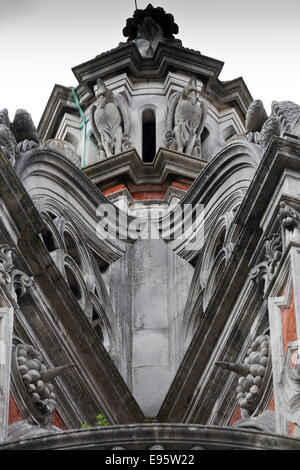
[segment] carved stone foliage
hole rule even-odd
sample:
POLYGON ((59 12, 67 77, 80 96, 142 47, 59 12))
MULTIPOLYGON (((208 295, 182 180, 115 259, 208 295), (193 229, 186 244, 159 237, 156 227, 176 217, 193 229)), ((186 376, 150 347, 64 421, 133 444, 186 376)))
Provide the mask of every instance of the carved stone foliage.
POLYGON ((44 362, 42 357, 39 352, 31 345, 21 343, 14 346, 12 357, 12 369, 14 393, 24 415, 32 424, 47 424, 51 422, 51 417, 56 405, 56 397, 53 383, 54 379, 75 365, 69 365, 48 369, 44 362))
POLYGON ((271 115, 268 117, 261 100, 255 100, 250 105, 247 111, 246 120, 246 133, 249 141, 259 144, 265 149, 273 136, 279 136, 284 132, 288 132, 297 136, 299 131, 300 106, 290 101, 283 101, 281 102, 273 101, 271 108, 271 115))
POLYGON ((18 109, 15 114, 14 121, 11 123, 9 119, 7 109, 0 110, 0 147, 3 151, 13 166, 14 166, 16 159, 23 153, 39 145, 39 140, 38 135, 30 114, 26 110, 18 109))
POLYGON ((300 229, 300 215, 294 208, 282 201, 280 204, 279 215, 278 213, 278 218, 282 227, 292 233, 297 232, 299 233, 300 229))
POLYGON ((181 41, 175 40, 174 35, 179 31, 178 26, 174 21, 173 15, 167 14, 163 8, 159 7, 155 8, 150 4, 144 10, 136 9, 132 18, 127 19, 126 26, 123 30, 123 36, 128 37, 128 41, 134 41, 140 53, 144 57, 152 57, 154 53, 159 41, 169 41, 181 44, 181 41))
POLYGON ((13 249, 5 244, 0 246, 0 284, 4 287, 6 291, 14 302, 17 303, 17 296, 21 296, 24 295, 27 289, 32 286, 33 282, 32 278, 22 271, 18 269, 14 268, 13 257, 13 249))
POLYGON ((244 416, 250 416, 256 409, 261 399, 266 387, 266 383, 268 376, 268 369, 270 368, 269 335, 260 335, 251 344, 243 363, 216 362, 216 364, 224 369, 231 371, 239 375, 237 390, 237 400, 239 405, 244 412, 244 416))
POLYGON ((266 238, 265 245, 265 255, 264 260, 253 268, 250 272, 249 276, 258 286, 263 288, 264 292, 265 292, 268 286, 274 275, 274 274, 282 255, 282 248, 281 237, 278 233, 274 233, 266 238))
POLYGON ((130 140, 131 122, 130 112, 123 95, 119 94, 115 95, 105 84, 103 80, 98 79, 95 88, 95 95, 97 99, 97 105, 93 105, 91 109, 91 123, 93 131, 97 141, 99 154, 101 159, 108 157, 126 150, 132 147, 130 140))
POLYGON ((167 130, 166 135, 166 144, 168 148, 197 157, 201 157, 201 139, 200 139, 207 113, 207 109, 205 104, 199 101, 198 97, 197 82, 193 77, 181 93, 177 92, 171 95, 168 105, 167 120, 166 126, 167 130))

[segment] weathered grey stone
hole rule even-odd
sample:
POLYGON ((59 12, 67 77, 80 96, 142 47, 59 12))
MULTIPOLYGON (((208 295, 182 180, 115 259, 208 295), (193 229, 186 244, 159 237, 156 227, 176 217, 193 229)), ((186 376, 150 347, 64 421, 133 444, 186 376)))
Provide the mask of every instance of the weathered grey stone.
POLYGON ((168 105, 167 128, 166 138, 167 140, 167 147, 169 148, 195 156, 200 157, 201 153, 201 143, 200 138, 206 117, 207 111, 206 105, 198 100, 197 80, 192 78, 182 92, 173 94, 170 99, 168 105))
MULTIPOLYGON (((285 366, 285 346, 299 331, 300 280, 299 189, 300 173, 299 106, 290 102, 272 103, 272 112, 268 118, 260 100, 253 101, 242 79, 220 82, 221 62, 182 47, 172 36, 177 32, 173 18, 159 8, 150 7, 136 12, 125 33, 130 41, 72 69, 79 83, 76 89, 55 86, 39 126, 39 138, 28 113, 20 111, 11 125, 6 109, 0 112, 0 135, 4 143, 0 150, 0 246, 6 247, 0 256, 0 336, 10 356, 13 323, 20 345, 32 344, 42 357, 21 353, 13 363, 20 379, 17 385, 12 373, 11 390, 19 411, 36 425, 19 422, 8 429, 10 442, 0 448, 167 449, 241 449, 298 448, 298 366, 293 373, 285 366), (70 431, 58 433, 48 422, 56 401, 57 416, 70 431), (186 203, 193 207, 187 225, 189 237, 178 236, 184 224, 180 214, 186 203), (61 364, 77 364, 63 377, 57 379, 54 392, 50 380, 61 364), (101 232, 100 217, 105 219, 107 232, 115 228, 115 215, 123 219, 111 239, 101 232), (98 425, 99 412, 111 426, 73 431, 84 423, 98 425), (263 280, 264 291, 255 288, 248 271, 256 266, 254 278, 263 280), (145 141, 152 147, 152 162, 143 150, 145 141), (296 424, 292 440, 288 435, 288 422, 296 424), (198 205, 205 207, 201 220, 195 219, 198 205), (106 217, 101 211, 104 205, 114 211, 106 217), (243 418, 235 423, 238 402, 243 418), (292 318, 288 328, 284 327, 285 314, 292 318), (10 248, 16 256, 16 266, 12 266, 10 248), (240 381, 225 368, 242 374, 240 381), (51 374, 44 369, 47 362, 54 368, 51 374), (123 210, 132 228, 128 233, 123 210), (26 415, 26 401, 29 397, 31 410, 26 415), (15 171, 8 161, 16 158, 15 171), (270 336, 270 354, 265 335, 270 336), (40 139, 49 145, 39 146, 40 139), (141 226, 140 234, 132 229, 141 226), (163 231, 169 227, 171 237, 163 231)), ((0 440, 7 437, 10 361, 0 373, 0 440)))

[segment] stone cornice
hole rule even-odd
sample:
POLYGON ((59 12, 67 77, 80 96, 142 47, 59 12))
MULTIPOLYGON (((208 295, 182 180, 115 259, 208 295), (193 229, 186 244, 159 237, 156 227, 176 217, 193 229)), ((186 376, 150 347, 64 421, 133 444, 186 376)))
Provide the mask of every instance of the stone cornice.
POLYGON ((127 151, 83 168, 84 172, 92 181, 95 185, 103 183, 115 177, 128 175, 133 183, 137 185, 142 184, 161 184, 165 181, 169 174, 174 174, 187 177, 193 180, 196 179, 200 172, 206 165, 206 161, 184 154, 169 150, 161 147, 152 163, 144 163, 134 148, 127 151))
POLYGON ((300 171, 300 142, 294 139, 273 137, 264 154, 255 176, 236 215, 235 222, 244 226, 253 226, 262 216, 269 202, 274 189, 279 181, 284 169, 290 169, 300 171))
MULTIPOLYGON (((241 77, 229 81, 223 82, 218 79, 223 66, 223 62, 206 56, 197 51, 160 42, 152 58, 143 58, 133 43, 126 43, 77 66, 72 69, 80 85, 76 88, 83 111, 89 105, 94 95, 93 88, 98 78, 107 79, 115 75, 126 72, 138 79, 158 79, 163 80, 169 71, 175 68, 181 71, 197 77, 205 84, 207 94, 211 94, 214 99, 221 104, 233 106, 244 120, 247 108, 253 99, 244 81, 241 77)), ((63 111, 74 112, 75 108, 73 101, 71 89, 60 85, 55 85, 39 124, 38 131, 41 139, 53 138, 56 130, 55 124, 63 111)))
POLYGON ((199 52, 184 48, 175 46, 161 42, 158 46, 153 57, 154 58, 143 58, 134 44, 130 43, 123 44, 119 47, 98 56, 73 68, 72 69, 79 83, 84 85, 88 88, 99 76, 103 77, 117 73, 126 70, 138 78, 147 78, 156 79, 163 78, 169 68, 176 66, 185 71, 196 74, 207 82, 210 77, 218 78, 223 66, 223 62, 203 55, 199 52))
POLYGON ((72 88, 56 84, 53 89, 49 98, 47 104, 43 113, 37 129, 39 136, 41 140, 46 140, 55 134, 58 124, 58 118, 63 115, 64 112, 77 113, 76 107, 72 95, 72 88))
POLYGON ((300 439, 249 430, 196 425, 172 424, 145 424, 143 425, 115 426, 94 428, 83 430, 67 431, 54 434, 43 431, 43 435, 36 437, 25 437, 20 441, 0 443, 0 450, 61 450, 65 449, 100 450, 108 450, 120 448, 127 450, 151 450, 152 446, 162 446, 162 449, 168 449, 177 450, 199 448, 205 450, 274 450, 300 450, 300 439))

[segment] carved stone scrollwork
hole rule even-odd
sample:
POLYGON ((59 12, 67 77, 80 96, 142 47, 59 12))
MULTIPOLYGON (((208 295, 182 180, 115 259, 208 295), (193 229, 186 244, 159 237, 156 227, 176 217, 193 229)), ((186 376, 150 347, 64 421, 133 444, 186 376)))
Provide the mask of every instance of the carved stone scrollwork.
POLYGON ((255 411, 261 399, 265 389, 271 366, 269 347, 269 335, 263 335, 256 338, 251 344, 243 363, 238 363, 216 362, 216 365, 240 375, 237 388, 237 397, 238 403, 242 410, 244 410, 244 417, 249 416, 255 411))
POLYGON ((265 259, 251 270, 249 276, 258 286, 263 288, 264 292, 265 292, 268 286, 274 275, 274 274, 282 255, 282 248, 281 237, 278 233, 274 233, 266 238, 265 245, 265 259))
POLYGON ((27 289, 32 286, 33 282, 32 278, 22 271, 14 268, 13 259, 13 249, 8 246, 5 244, 0 246, 0 283, 16 304, 17 302, 17 297, 24 295, 27 289))
POLYGON ((13 391, 19 406, 25 418, 32 424, 41 424, 46 425, 51 422, 51 417, 56 405, 56 397, 53 382, 55 378, 74 366, 73 364, 49 369, 45 365, 42 357, 38 351, 31 345, 21 343, 13 346, 12 361, 12 381, 13 391))
MULTIPOLYGON (((280 204, 278 218, 280 223, 282 227, 285 231, 289 232, 289 241, 294 241, 300 243, 300 214, 292 207, 287 204, 283 201, 280 204)), ((285 239, 286 243, 288 240, 285 239)))

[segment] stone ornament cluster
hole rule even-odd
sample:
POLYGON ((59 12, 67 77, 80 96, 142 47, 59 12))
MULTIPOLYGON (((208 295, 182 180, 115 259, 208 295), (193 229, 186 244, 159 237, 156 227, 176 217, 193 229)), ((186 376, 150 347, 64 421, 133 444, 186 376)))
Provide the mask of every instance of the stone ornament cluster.
POLYGON ((260 335, 251 344, 243 363, 238 363, 216 362, 216 365, 236 373, 241 376, 238 381, 237 392, 237 400, 240 407, 247 412, 249 416, 254 412, 258 405, 264 389, 264 379, 267 375, 266 371, 269 361, 269 335, 260 335))
POLYGON ((25 109, 18 109, 15 114, 14 121, 11 123, 9 118, 7 109, 2 109, 0 112, 0 148, 5 154, 10 163, 14 166, 20 154, 30 150, 35 147, 39 146, 40 143, 36 129, 30 114, 25 109))
POLYGON ((274 275, 279 262, 282 256, 282 243, 280 234, 276 233, 272 233, 265 241, 265 255, 264 260, 253 268, 250 272, 249 276, 259 287, 263 287, 264 292, 266 292, 268 286, 274 275))
POLYGON ((32 278, 22 271, 14 267, 13 258, 13 249, 6 244, 2 244, 4 245, 0 245, 0 283, 5 289, 13 301, 14 304, 17 305, 17 297, 24 295, 27 289, 32 286, 33 282, 32 278))
POLYGON ((300 138, 300 106, 290 101, 283 101, 281 102, 273 101, 271 108, 271 115, 268 117, 263 104, 261 100, 254 100, 250 105, 247 111, 246 118, 246 136, 249 141, 261 145, 265 149, 273 136, 280 136, 285 132, 300 138))
POLYGON ((54 411, 56 404, 56 396, 54 392, 54 385, 47 381, 49 372, 40 355, 32 346, 23 344, 17 347, 16 353, 18 368, 31 400, 39 411, 44 415, 50 415, 54 411))
POLYGON ((174 35, 179 32, 178 26, 174 21, 173 15, 166 13, 164 9, 160 7, 154 8, 150 3, 144 10, 136 9, 134 13, 133 17, 127 19, 125 28, 123 30, 123 35, 129 39, 126 41, 134 41, 142 57, 152 57, 155 51, 159 41, 181 43, 180 41, 174 39, 174 35))
POLYGON ((283 228, 284 228, 292 232, 296 229, 300 231, 300 216, 298 212, 293 208, 287 204, 283 201, 280 204, 279 215, 278 213, 278 218, 283 228))
POLYGON ((31 345, 21 343, 13 347, 12 369, 15 386, 18 388, 18 396, 22 396, 22 402, 26 407, 25 415, 29 417, 29 421, 36 423, 45 424, 49 423, 53 412, 56 406, 56 396, 53 383, 54 379, 61 375, 74 366, 73 364, 52 368, 47 368, 40 353, 31 345))

